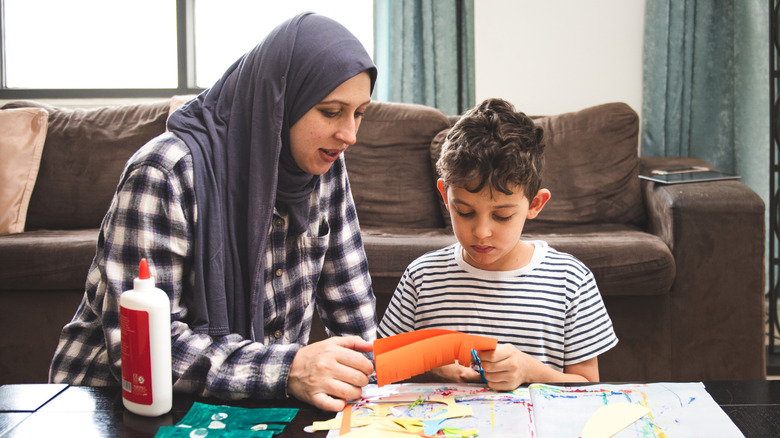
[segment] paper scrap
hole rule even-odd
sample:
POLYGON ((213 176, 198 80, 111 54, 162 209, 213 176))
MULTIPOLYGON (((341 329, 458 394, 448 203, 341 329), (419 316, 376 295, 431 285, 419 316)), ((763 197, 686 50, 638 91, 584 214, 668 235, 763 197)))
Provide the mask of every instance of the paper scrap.
MULTIPOLYGON (((316 421, 312 423, 312 431, 330 430, 339 429, 342 436, 347 429, 343 425, 348 424, 350 428, 362 427, 376 423, 389 422, 395 423, 407 430, 411 430, 416 433, 423 429, 425 421, 419 418, 410 417, 402 418, 394 418, 390 416, 390 408, 398 406, 410 407, 408 404, 383 404, 379 405, 365 405, 357 409, 344 410, 340 415, 325 421, 316 421), (364 409, 370 410, 372 413, 366 413, 364 409)), ((442 398, 424 401, 420 404, 430 405, 430 419, 442 420, 472 416, 473 412, 469 404, 458 404, 454 398, 442 398)))
POLYGON ((602 406, 589 418, 583 429, 581 438, 607 438, 611 437, 651 412, 648 407, 633 403, 610 403, 602 406))
POLYGON ((352 405, 348 403, 342 412, 342 421, 340 427, 340 433, 343 435, 350 431, 351 429, 352 405))
POLYGON ((420 436, 411 433, 399 426, 392 423, 373 423, 367 426, 352 430, 352 431, 345 434, 341 434, 340 436, 346 438, 408 438, 411 436, 420 436))

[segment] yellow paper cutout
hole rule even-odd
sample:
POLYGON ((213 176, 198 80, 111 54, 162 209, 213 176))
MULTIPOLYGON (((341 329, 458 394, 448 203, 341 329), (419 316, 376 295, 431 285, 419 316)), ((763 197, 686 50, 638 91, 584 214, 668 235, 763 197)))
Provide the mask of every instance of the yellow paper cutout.
POLYGON ((395 407, 402 406, 409 406, 409 403, 392 403, 388 404, 383 402, 382 404, 370 405, 366 405, 362 407, 372 410, 374 416, 381 417, 385 417, 390 415, 390 409, 395 407))
MULTIPOLYGON (((474 415, 470 404, 458 404, 454 397, 424 400, 420 404, 441 404, 441 407, 432 408, 430 417, 425 419, 408 417, 396 418, 390 416, 390 408, 402 406, 409 407, 409 403, 385 403, 354 406, 349 413, 350 417, 349 422, 353 432, 371 426, 392 423, 398 428, 412 434, 422 435, 425 420, 467 417, 474 415)), ((316 431, 341 429, 343 422, 343 415, 347 413, 346 409, 341 415, 325 421, 317 421, 312 423, 312 430, 316 431)), ((373 433, 383 430, 372 428, 373 433)), ((342 432, 341 436, 346 435, 342 432)))
POLYGON ((379 422, 358 429, 354 429, 350 432, 340 435, 340 437, 349 438, 408 438, 411 436, 420 436, 415 433, 412 433, 392 423, 379 422))
MULTIPOLYGON (((375 423, 359 429, 355 429, 348 433, 340 435, 340 437, 351 438, 407 438, 424 436, 422 433, 423 429, 421 425, 417 426, 412 425, 410 419, 402 419, 398 418, 395 424, 382 422, 375 423), (408 428, 404 428, 403 424, 408 425, 408 428)), ((459 436, 466 438, 478 435, 476 429, 472 429, 465 431, 460 431, 459 436)), ((454 431, 452 433, 459 433, 454 431)))
POLYGON ((612 403, 600 407, 590 418, 583 429, 581 438, 608 438, 614 435, 644 416, 650 413, 650 409, 642 405, 631 403, 612 403))
POLYGON ((468 417, 473 415, 472 407, 468 404, 458 404, 454 398, 445 398, 441 399, 433 399, 424 403, 436 402, 445 404, 447 408, 441 408, 442 413, 431 417, 432 418, 439 418, 443 416, 446 418, 451 418, 468 417))
MULTIPOLYGON (((353 412, 350 422, 351 427, 362 427, 377 422, 383 421, 387 419, 387 417, 380 417, 372 415, 358 416, 353 412)), ((337 417, 324 421, 316 421, 312 423, 312 430, 316 431, 327 430, 336 430, 341 428, 342 421, 342 417, 337 417)))
MULTIPOLYGON (((367 405, 356 406, 351 412, 350 423, 352 427, 363 427, 378 422, 392 422, 394 419, 390 417, 389 409, 399 406, 408 406, 408 403, 367 405)), ((323 421, 316 421, 312 423, 312 431, 340 429, 342 422, 343 415, 323 421)))

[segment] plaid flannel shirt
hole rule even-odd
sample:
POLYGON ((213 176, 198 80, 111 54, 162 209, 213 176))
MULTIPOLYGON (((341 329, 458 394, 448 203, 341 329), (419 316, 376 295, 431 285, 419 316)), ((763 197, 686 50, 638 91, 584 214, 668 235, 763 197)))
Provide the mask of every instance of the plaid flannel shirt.
POLYGON ((312 212, 309 230, 300 236, 289 236, 286 217, 275 211, 266 251, 265 338, 254 342, 237 334, 215 337, 193 332, 187 324, 187 294, 194 282, 191 268, 193 228, 197 220, 191 156, 185 144, 172 134, 164 134, 140 149, 128 162, 109 210, 101 226, 96 255, 88 274, 85 295, 73 319, 63 329, 50 371, 50 381, 84 385, 119 385, 121 380, 121 361, 119 299, 121 293, 132 288, 140 259, 146 256, 157 287, 167 292, 171 300, 172 367, 175 390, 228 399, 251 397, 262 398, 285 397, 289 368, 298 349, 307 343, 315 307, 333 335, 358 335, 369 342, 375 339, 376 320, 373 294, 355 210, 342 157, 320 180, 319 189, 312 194, 312 212))

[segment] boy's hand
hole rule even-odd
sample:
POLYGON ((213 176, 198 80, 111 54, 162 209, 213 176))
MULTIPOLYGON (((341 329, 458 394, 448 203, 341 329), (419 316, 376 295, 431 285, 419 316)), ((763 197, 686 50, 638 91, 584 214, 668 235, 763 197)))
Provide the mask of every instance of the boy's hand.
POLYGON ((346 405, 346 400, 358 398, 362 395, 362 387, 369 383, 369 376, 373 371, 373 363, 361 353, 373 351, 373 344, 355 336, 348 337, 334 337, 302 347, 295 356, 291 365, 287 383, 287 390, 289 394, 320 409, 337 412, 343 410, 346 405))
POLYGON ((538 360, 521 351, 511 344, 499 344, 495 350, 479 352, 479 355, 486 379, 490 388, 501 391, 510 391, 515 389, 523 383, 530 383, 532 379, 529 378, 528 371, 541 364, 538 360))
POLYGON ((566 366, 564 372, 558 371, 516 348, 510 344, 499 344, 495 350, 480 352, 479 355, 488 385, 493 389, 501 391, 511 391, 523 384, 528 383, 581 382, 595 382, 599 380, 598 365, 596 356, 587 360, 574 365, 566 366))

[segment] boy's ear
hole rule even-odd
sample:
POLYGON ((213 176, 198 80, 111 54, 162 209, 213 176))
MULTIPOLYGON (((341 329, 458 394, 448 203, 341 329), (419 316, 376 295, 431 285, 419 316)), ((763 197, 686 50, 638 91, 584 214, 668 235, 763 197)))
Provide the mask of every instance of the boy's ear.
POLYGON ((443 179, 439 178, 437 181, 437 187, 440 194, 441 195, 446 208, 449 211, 448 199, 445 184, 443 179))
POLYGON ((539 190, 532 200, 530 202, 527 218, 532 219, 536 217, 541 211, 544 206, 549 200, 551 196, 551 192, 547 189, 543 189, 545 188, 539 190))

